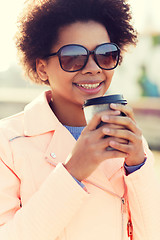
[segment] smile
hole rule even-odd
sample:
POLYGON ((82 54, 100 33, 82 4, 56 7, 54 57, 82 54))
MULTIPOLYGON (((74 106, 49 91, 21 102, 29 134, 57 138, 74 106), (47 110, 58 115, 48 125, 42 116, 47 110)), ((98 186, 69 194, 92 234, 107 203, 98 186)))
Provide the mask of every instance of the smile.
POLYGON ((102 83, 98 83, 96 84, 76 84, 77 86, 87 89, 96 89, 98 87, 100 87, 98 86, 102 83))

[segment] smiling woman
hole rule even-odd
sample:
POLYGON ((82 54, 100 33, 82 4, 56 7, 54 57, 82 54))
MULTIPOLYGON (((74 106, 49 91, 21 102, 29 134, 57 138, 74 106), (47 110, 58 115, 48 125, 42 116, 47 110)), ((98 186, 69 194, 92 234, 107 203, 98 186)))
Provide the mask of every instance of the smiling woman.
POLYGON ((136 45, 137 34, 131 22, 131 13, 129 4, 124 0, 28 0, 19 18, 16 36, 16 45, 23 69, 33 82, 48 85, 50 90, 46 91, 26 106, 22 112, 0 121, 0 239, 7 240, 83 240, 95 240, 99 239, 120 240, 153 240, 160 240, 159 224, 160 220, 160 188, 155 178, 153 166, 153 156, 135 120, 132 108, 127 104, 110 104, 110 108, 94 115, 89 123, 86 123, 83 106, 86 100, 104 96, 111 84, 114 73, 123 59, 124 50, 127 50, 129 45, 136 45), (105 123, 97 128, 101 122, 105 123), (119 113, 123 112, 125 117, 119 113))

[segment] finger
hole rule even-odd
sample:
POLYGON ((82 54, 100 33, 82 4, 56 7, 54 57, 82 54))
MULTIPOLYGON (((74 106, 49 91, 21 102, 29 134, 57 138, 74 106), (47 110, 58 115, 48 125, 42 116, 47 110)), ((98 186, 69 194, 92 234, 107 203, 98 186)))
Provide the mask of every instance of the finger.
POLYGON ((103 156, 102 160, 103 159, 116 158, 124 158, 128 157, 128 154, 123 151, 120 151, 116 149, 111 150, 107 150, 108 147, 110 147, 110 142, 114 142, 118 139, 115 138, 109 137, 105 139, 103 139, 97 143, 97 148, 100 149, 101 149, 101 153, 103 156))
POLYGON ((131 144, 122 144, 116 141, 112 140, 109 142, 109 146, 119 151, 127 154, 127 157, 133 150, 133 145, 131 144))
POLYGON ((91 131, 96 129, 96 127, 100 124, 102 116, 105 115, 109 116, 111 115, 115 116, 120 115, 120 111, 110 110, 105 110, 107 111, 103 111, 95 114, 89 123, 86 127, 83 132, 87 131, 91 131))
POLYGON ((106 116, 102 116, 103 123, 104 122, 112 124, 120 125, 124 127, 137 135, 140 136, 142 135, 142 133, 138 126, 137 127, 136 122, 134 122, 131 118, 119 116, 117 117, 112 116, 108 116, 104 115, 106 116))
POLYGON ((129 155, 125 153, 126 152, 115 150, 107 150, 109 151, 105 150, 104 151, 104 157, 105 159, 120 158, 124 158, 124 159, 129 155))
MULTIPOLYGON (((121 126, 113 124, 105 124, 105 122, 102 126, 94 131, 96 135, 94 137, 97 139, 106 138, 108 134, 105 133, 105 129, 115 129, 119 130, 121 129, 125 129, 124 126, 121 126)), ((124 141, 129 142, 126 140, 122 139, 123 142, 126 142, 124 141)))
POLYGON ((125 126, 114 124, 110 123, 112 124, 108 123, 104 123, 103 127, 105 128, 105 127, 109 128, 113 129, 111 128, 116 129, 125 129, 125 126))
POLYGON ((103 129, 104 134, 106 135, 115 137, 125 139, 129 141, 134 142, 135 138, 135 134, 130 131, 129 131, 125 129, 126 130, 121 130, 105 128, 106 129, 103 129))
POLYGON ((122 144, 128 144, 129 141, 125 139, 118 138, 114 137, 106 136, 106 138, 103 138, 100 143, 102 145, 100 146, 102 149, 106 149, 109 145, 110 147, 110 142, 113 141, 118 142, 122 144))
POLYGON ((125 115, 129 117, 134 121, 135 121, 134 112, 133 114, 133 109, 127 104, 128 105, 118 104, 112 104, 114 103, 110 104, 110 108, 115 110, 119 110, 119 111, 124 113, 125 115))
POLYGON ((125 139, 120 138, 116 138, 115 136, 115 141, 120 143, 123 144, 127 144, 128 146, 129 142, 129 141, 125 139))
MULTIPOLYGON (((118 130, 123 129, 125 129, 125 127, 120 125, 113 124, 103 123, 102 126, 97 129, 94 130, 94 136, 92 136, 96 139, 99 139, 107 137, 106 135, 107 135, 105 131, 105 129, 120 129, 118 130)), ((123 141, 125 141, 124 138, 123 141)))

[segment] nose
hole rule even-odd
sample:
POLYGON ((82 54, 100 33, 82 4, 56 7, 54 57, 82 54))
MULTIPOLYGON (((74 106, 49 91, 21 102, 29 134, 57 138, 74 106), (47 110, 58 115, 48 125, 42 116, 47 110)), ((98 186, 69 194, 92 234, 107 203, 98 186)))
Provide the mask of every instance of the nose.
POLYGON ((102 71, 102 70, 97 64, 94 59, 94 55, 92 54, 91 53, 88 59, 88 61, 84 68, 82 70, 82 74, 91 74, 96 75, 97 73, 101 73, 102 71))

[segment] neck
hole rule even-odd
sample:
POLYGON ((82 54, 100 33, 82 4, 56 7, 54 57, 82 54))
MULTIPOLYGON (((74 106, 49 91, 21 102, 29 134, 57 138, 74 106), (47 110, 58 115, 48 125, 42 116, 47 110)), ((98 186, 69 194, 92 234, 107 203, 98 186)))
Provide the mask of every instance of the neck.
POLYGON ((84 113, 82 106, 83 105, 69 104, 63 103, 60 101, 56 101, 56 99, 52 100, 51 99, 50 106, 51 108, 54 113, 58 119, 63 125, 72 126, 80 127, 81 126, 85 126, 86 124, 84 113))

